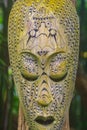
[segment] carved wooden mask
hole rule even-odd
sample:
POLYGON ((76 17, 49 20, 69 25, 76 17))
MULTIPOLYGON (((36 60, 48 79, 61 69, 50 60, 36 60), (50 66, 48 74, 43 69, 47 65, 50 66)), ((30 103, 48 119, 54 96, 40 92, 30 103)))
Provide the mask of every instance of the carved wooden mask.
POLYGON ((30 130, 61 130, 63 124, 65 120, 65 117, 69 108, 70 104, 73 94, 75 83, 76 72, 77 68, 79 48, 79 22, 77 14, 74 6, 70 0, 18 0, 14 4, 9 17, 8 37, 9 45, 9 49, 10 61, 13 73, 15 83, 19 98, 25 117, 26 121, 30 128, 30 130))

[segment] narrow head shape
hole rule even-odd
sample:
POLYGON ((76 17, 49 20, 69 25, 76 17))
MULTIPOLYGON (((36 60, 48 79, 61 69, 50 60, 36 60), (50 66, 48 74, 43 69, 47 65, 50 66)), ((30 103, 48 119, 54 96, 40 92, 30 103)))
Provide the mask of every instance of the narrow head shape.
POLYGON ((68 113, 70 104, 73 94, 75 83, 76 73, 78 60, 79 46, 79 22, 77 14, 73 3, 69 0, 17 0, 13 6, 9 17, 8 36, 9 47, 10 63, 12 68, 14 80, 16 85, 16 88, 26 121, 31 130, 62 130, 63 124, 66 120, 66 116, 68 113))

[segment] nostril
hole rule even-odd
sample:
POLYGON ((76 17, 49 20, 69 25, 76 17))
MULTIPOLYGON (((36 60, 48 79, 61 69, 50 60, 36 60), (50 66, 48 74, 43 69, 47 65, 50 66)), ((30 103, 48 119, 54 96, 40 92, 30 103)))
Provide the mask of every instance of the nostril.
POLYGON ((45 89, 44 87, 42 91, 47 91, 46 87, 45 89))
POLYGON ((45 55, 49 52, 47 50, 43 51, 43 50, 36 52, 41 56, 45 55))
POLYGON ((42 84, 44 83, 48 84, 47 83, 44 79, 42 83, 42 84))
POLYGON ((42 74, 43 75, 47 75, 44 71, 42 74))

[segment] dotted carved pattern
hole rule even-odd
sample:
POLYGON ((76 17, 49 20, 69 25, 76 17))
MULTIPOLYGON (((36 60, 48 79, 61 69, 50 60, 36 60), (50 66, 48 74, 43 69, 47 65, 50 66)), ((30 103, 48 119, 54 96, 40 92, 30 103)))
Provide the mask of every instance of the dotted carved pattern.
POLYGON ((26 121, 30 128, 30 130, 41 130, 44 126, 44 130, 61 130, 64 122, 66 113, 69 108, 70 104, 73 94, 75 80, 78 60, 79 46, 79 22, 77 14, 74 6, 70 0, 29 0, 17 0, 13 6, 9 18, 8 34, 9 48, 10 61, 17 90, 21 104, 22 105, 26 121), (53 125, 45 125, 47 126, 39 125, 34 121, 39 114, 43 118, 44 112, 46 116, 54 117, 55 121, 53 125), (42 44, 40 39, 44 37, 46 39, 47 43, 42 44), (55 51, 55 53, 49 56, 50 53, 55 51), (43 34, 43 28, 45 29, 43 34), (47 96, 48 94, 49 98, 47 96), (40 45, 39 43, 40 40, 40 45))

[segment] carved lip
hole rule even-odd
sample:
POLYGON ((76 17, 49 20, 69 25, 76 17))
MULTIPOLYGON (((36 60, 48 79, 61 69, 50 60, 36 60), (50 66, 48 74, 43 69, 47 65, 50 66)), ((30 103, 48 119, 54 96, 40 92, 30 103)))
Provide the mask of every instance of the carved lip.
POLYGON ((53 118, 55 117, 49 116, 45 117, 41 116, 37 116, 39 117, 36 117, 35 121, 39 124, 44 125, 49 125, 53 123, 55 119, 53 118))

